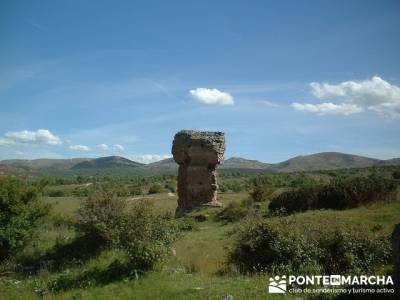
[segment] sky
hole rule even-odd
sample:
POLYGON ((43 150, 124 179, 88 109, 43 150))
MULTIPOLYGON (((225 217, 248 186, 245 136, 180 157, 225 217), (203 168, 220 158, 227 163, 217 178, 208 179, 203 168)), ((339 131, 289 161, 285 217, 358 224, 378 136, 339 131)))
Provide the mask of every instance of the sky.
POLYGON ((337 0, 281 1, 209 1, 173 0, 169 1, 77 0, 26 1, 2 0, 0 4, 0 159, 62 158, 119 155, 146 163, 169 157, 174 134, 182 129, 189 129, 225 132, 227 143, 226 157, 236 156, 268 162, 279 162, 295 156, 328 151, 342 152, 386 159, 400 156, 400 1, 337 0))

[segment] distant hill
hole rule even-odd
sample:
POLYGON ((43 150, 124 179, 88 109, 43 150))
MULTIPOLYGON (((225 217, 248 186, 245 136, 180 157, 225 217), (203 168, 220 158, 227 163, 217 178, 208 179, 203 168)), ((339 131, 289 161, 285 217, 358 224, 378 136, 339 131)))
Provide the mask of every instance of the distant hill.
POLYGON ((71 167, 71 170, 90 169, 107 169, 112 168, 129 167, 138 168, 144 166, 144 164, 133 161, 130 160, 123 157, 117 156, 110 156, 108 157, 103 157, 90 160, 81 162, 71 167))
POLYGON ((302 156, 298 156, 288 160, 272 165, 269 169, 276 172, 294 172, 305 171, 328 170, 340 169, 349 168, 359 168, 370 167, 375 165, 384 164, 385 161, 380 160, 366 157, 336 152, 324 152, 320 153, 302 156))
MULTIPOLYGON (((0 161, 0 174, 21 173, 42 173, 69 174, 145 174, 149 175, 166 174, 177 174, 178 166, 172 158, 165 159, 160 161, 148 164, 144 164, 137 162, 118 156, 108 156, 110 157, 92 158, 58 159, 15 160, 6 160, 0 161)), ((331 170, 349 168, 361 168, 375 166, 379 166, 400 165, 400 158, 395 158, 387 160, 382 160, 360 156, 335 152, 320 153, 295 157, 279 163, 271 164, 261 162, 237 157, 233 157, 225 160, 218 168, 221 172, 241 172, 250 174, 264 172, 293 172, 326 170, 331 170)))
POLYGON ((0 169, 5 170, 12 170, 15 172, 21 172, 26 171, 30 172, 45 171, 63 171, 71 169, 74 166, 80 163, 92 160, 89 158, 73 158, 71 159, 45 159, 23 160, 18 159, 8 160, 4 160, 0 161, 0 169))
POLYGON ((148 164, 144 166, 143 165, 143 169, 150 173, 161 174, 161 173, 165 174, 176 173, 178 169, 178 165, 174 160, 173 158, 170 158, 148 164))
POLYGON ((220 169, 267 169, 271 167, 273 165, 266 163, 260 162, 256 160, 250 160, 238 157, 232 157, 224 161, 220 167, 220 169))
MULTIPOLYGON (((242 158, 236 157, 232 157, 224 161, 218 168, 220 170, 245 170, 250 169, 263 170, 269 167, 270 164, 260 162, 256 160, 250 160, 242 158)), ((177 172, 178 168, 178 164, 174 160, 173 158, 169 158, 163 160, 145 165, 143 168, 149 171, 160 173, 168 173, 177 172)))

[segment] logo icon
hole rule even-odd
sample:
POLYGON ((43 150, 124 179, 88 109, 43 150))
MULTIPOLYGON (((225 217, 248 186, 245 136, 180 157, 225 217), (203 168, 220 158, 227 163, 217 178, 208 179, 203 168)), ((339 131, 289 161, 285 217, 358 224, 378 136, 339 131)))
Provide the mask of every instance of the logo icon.
POLYGON ((341 275, 330 275, 330 285, 335 286, 341 285, 341 275))
POLYGON ((286 277, 284 274, 283 276, 279 276, 271 277, 269 279, 268 292, 271 293, 285 293, 287 289, 286 277))

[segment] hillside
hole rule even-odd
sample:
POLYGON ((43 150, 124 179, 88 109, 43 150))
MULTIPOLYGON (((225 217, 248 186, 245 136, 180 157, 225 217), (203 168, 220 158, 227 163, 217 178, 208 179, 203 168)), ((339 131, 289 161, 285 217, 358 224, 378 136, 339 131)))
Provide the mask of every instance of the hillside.
POLYGON ((276 172, 294 172, 305 171, 328 170, 340 169, 349 168, 359 168, 370 167, 375 165, 384 164, 385 161, 380 160, 366 157, 336 152, 324 152, 315 154, 302 156, 298 156, 288 160, 272 165, 269 169, 276 172))
MULTIPOLYGON (((171 157, 160 161, 148 164, 144 164, 137 162, 118 156, 110 156, 97 158, 51 159, 21 160, 6 160, 0 161, 0 174, 21 173, 50 173, 69 174, 80 173, 89 174, 94 172, 99 173, 108 173, 106 172, 129 174, 145 174, 149 175, 164 174, 176 174, 178 166, 171 157)), ((261 162, 237 157, 233 157, 225 160, 218 168, 221 172, 233 172, 255 173, 264 172, 293 172, 344 169, 347 168, 361 168, 375 166, 379 166, 400 165, 400 158, 395 158, 387 160, 382 160, 355 155, 347 154, 336 152, 325 152, 314 154, 295 157, 279 163, 271 164, 261 162)))
POLYGON ((169 158, 163 160, 151 163, 144 166, 142 168, 148 172, 153 173, 163 173, 165 174, 176 173, 178 169, 178 165, 174 160, 173 158, 169 158))
MULTIPOLYGON (((237 157, 233 157, 225 160, 217 169, 221 170, 264 170, 271 166, 270 164, 260 162, 256 160, 250 160, 242 158, 237 157)), ((177 172, 178 166, 172 158, 168 158, 163 160, 146 165, 142 168, 150 172, 163 173, 170 173, 177 172)))
POLYGON ((71 159, 45 159, 23 160, 18 159, 8 160, 4 160, 0 161, 0 169, 4 172, 27 172, 50 171, 65 171, 70 169, 76 165, 83 162, 90 161, 90 158, 73 158, 71 159))
POLYGON ((133 161, 130 160, 123 157, 117 156, 110 156, 108 157, 103 157, 81 162, 75 165, 70 169, 72 170, 89 169, 107 169, 111 168, 130 167, 136 168, 144 166, 144 164, 133 161))
POLYGON ((230 158, 225 160, 221 166, 219 167, 222 169, 267 169, 273 165, 266 163, 265 163, 255 160, 250 160, 238 157, 232 157, 230 158))

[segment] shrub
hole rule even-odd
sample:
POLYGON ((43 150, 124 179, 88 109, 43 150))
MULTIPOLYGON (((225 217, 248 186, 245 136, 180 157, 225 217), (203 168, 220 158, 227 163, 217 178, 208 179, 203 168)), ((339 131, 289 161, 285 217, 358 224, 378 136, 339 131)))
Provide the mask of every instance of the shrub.
POLYGON ((295 231, 286 230, 273 222, 267 222, 258 217, 246 218, 243 223, 236 227, 235 232, 234 245, 228 256, 228 261, 236 265, 241 272, 245 273, 249 273, 265 271, 275 271, 289 268, 295 271, 301 269, 302 265, 307 264, 311 264, 315 257, 316 248, 314 244, 309 242, 303 235, 296 234, 295 231))
POLYGON ((113 187, 108 185, 104 186, 98 185, 93 190, 93 191, 80 209, 78 215, 78 229, 83 234, 83 238, 92 244, 101 245, 121 249, 125 251, 129 258, 129 264, 133 269, 142 270, 146 270, 153 269, 156 265, 164 260, 170 252, 170 245, 174 241, 178 229, 169 216, 165 216, 154 214, 148 201, 141 201, 132 207, 128 208, 125 201, 117 197, 113 187))
POLYGON ((396 190, 396 185, 395 180, 384 178, 373 174, 367 177, 355 177, 346 179, 338 178, 331 183, 325 186, 303 187, 293 190, 285 192, 272 199, 269 205, 269 210, 273 212, 284 209, 288 213, 317 209, 340 209, 354 208, 372 202, 386 200, 396 190))
POLYGON ((367 234, 362 234, 354 228, 347 228, 346 230, 342 229, 336 229, 328 235, 322 235, 319 241, 319 246, 322 250, 322 254, 320 258, 320 262, 324 267, 327 274, 354 273, 359 274, 372 272, 374 266, 380 263, 383 263, 389 259, 391 254, 389 240, 381 237, 374 236, 367 234))
POLYGON ((187 217, 184 217, 180 218, 174 219, 175 225, 178 231, 189 231, 198 230, 199 228, 197 222, 194 221, 193 218, 187 217))
POLYGON ((171 252, 171 246, 177 235, 177 230, 173 223, 170 219, 153 213, 151 209, 150 204, 146 201, 141 201, 127 214, 126 223, 121 226, 119 242, 119 247, 123 249, 128 255, 130 263, 132 268, 140 270, 148 270, 153 269, 159 263, 163 262, 171 252))
POLYGON ((85 187, 77 187, 72 191, 72 195, 76 197, 87 197, 90 193, 90 192, 89 188, 85 187))
POLYGON ((172 193, 175 193, 177 189, 177 183, 175 182, 167 182, 164 187, 164 188, 172 193))
POLYGON ((331 223, 327 226, 322 226, 323 220, 316 220, 311 223, 298 218, 278 218, 267 220, 253 217, 247 219, 235 228, 234 244, 228 256, 230 262, 237 266, 241 272, 256 272, 265 271, 275 273, 283 272, 326 274, 346 274, 353 273, 358 274, 370 272, 390 259, 390 247, 389 238, 376 235, 362 227, 351 224, 343 224, 339 225, 331 223))
POLYGON ((114 187, 109 184, 96 184, 86 200, 84 200, 82 205, 77 214, 78 221, 77 226, 78 231, 82 233, 86 238, 94 243, 103 245, 118 244, 119 232, 121 223, 124 223, 126 206, 126 201, 118 197, 114 187))
POLYGON ((160 193, 164 192, 164 189, 162 185, 160 184, 156 184, 152 185, 149 189, 148 193, 151 194, 160 193))
POLYGON ((227 222, 234 222, 238 221, 242 219, 248 214, 249 208, 252 203, 250 203, 247 201, 244 201, 240 202, 232 202, 227 205, 224 209, 217 214, 217 218, 220 220, 227 222))
POLYGON ((49 206, 42 203, 38 197, 38 188, 24 181, 16 179, 6 179, 0 179, 0 261, 1 261, 16 253, 16 251, 21 250, 32 237, 35 229, 49 212, 49 206))
POLYGON ((316 187, 304 187, 298 189, 284 192, 279 195, 271 200, 268 207, 271 212, 279 212, 283 211, 287 213, 291 213, 308 210, 309 209, 315 209, 319 200, 320 194, 320 188, 316 187))
POLYGON ((264 202, 268 200, 269 200, 270 197, 274 190, 271 186, 263 184, 264 185, 256 185, 253 190, 250 194, 251 198, 256 202, 264 202))
POLYGON ((137 185, 133 185, 129 187, 129 194, 132 196, 142 195, 143 192, 141 186, 137 185))

